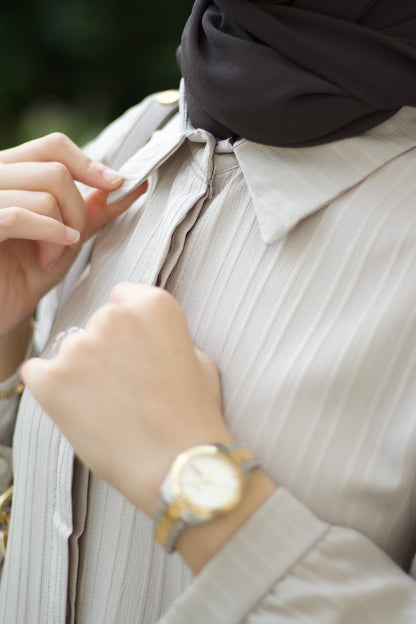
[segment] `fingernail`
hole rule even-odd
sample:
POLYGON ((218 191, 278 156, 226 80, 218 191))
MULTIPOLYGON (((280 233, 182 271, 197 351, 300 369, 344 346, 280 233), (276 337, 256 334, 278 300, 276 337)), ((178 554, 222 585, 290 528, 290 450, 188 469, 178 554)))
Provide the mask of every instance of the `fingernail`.
POLYGON ((77 243, 80 239, 80 232, 72 228, 68 227, 66 227, 65 232, 65 239, 67 242, 72 244, 77 243))
POLYGON ((94 163, 94 167, 101 177, 107 182, 111 184, 115 184, 123 180, 123 176, 118 172, 100 163, 94 163))
POLYGON ((123 176, 118 172, 107 167, 103 169, 103 171, 102 175, 105 180, 113 184, 120 182, 123 180, 123 176))

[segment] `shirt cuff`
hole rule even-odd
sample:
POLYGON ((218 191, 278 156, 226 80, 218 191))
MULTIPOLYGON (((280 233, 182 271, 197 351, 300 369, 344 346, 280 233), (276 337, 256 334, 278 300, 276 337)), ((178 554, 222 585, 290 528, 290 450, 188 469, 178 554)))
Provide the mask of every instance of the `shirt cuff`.
POLYGON ((198 624, 229 624, 240 621, 280 578, 321 539, 329 529, 329 525, 321 521, 285 489, 280 487, 227 543, 213 559, 209 561, 187 589, 173 604, 161 620, 159 624, 195 624, 195 613, 198 613, 198 624))

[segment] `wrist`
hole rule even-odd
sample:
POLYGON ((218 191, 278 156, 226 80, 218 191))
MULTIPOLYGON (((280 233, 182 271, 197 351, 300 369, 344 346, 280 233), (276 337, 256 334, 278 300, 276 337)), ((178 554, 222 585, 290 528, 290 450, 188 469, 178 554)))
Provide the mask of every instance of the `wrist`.
POLYGON ((6 335, 0 337, 0 381, 8 379, 12 374, 16 372, 21 363, 23 362, 28 350, 33 333, 33 319, 30 317, 21 322, 19 325, 6 335))
POLYGON ((252 473, 240 504, 230 512, 213 520, 209 523, 194 527, 187 527, 178 538, 176 545, 176 549, 186 563, 195 574, 199 573, 205 565, 248 520, 276 490, 277 486, 260 468, 256 468, 252 473))
POLYGON ((160 489, 159 500, 154 520, 154 536, 157 542, 169 552, 177 549, 194 572, 198 572, 205 564, 239 528, 248 518, 276 489, 276 485, 258 468, 259 462, 250 450, 236 442, 223 444, 205 444, 195 446, 178 455, 169 469, 160 489))

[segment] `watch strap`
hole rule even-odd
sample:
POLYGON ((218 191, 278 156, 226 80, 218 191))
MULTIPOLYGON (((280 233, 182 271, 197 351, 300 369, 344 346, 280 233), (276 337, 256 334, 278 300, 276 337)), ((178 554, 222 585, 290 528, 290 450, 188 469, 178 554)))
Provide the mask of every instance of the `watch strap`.
POLYGON ((247 478, 248 474, 256 467, 260 466, 260 460, 246 447, 237 442, 236 443, 224 444, 215 444, 216 447, 225 454, 241 468, 247 478))
POLYGON ((186 522, 180 517, 175 517, 174 503, 169 506, 162 498, 159 502, 155 517, 155 524, 154 537, 157 542, 164 547, 167 553, 172 553, 175 549, 175 543, 181 533, 186 527, 186 522))

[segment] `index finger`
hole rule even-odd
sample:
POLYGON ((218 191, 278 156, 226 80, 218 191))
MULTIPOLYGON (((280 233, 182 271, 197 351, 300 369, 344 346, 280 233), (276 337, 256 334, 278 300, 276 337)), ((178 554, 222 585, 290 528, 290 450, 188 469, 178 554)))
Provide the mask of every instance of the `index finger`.
POLYGON ((0 163, 7 164, 22 162, 59 162, 65 165, 74 179, 87 185, 104 190, 111 190, 116 188, 123 182, 123 176, 118 172, 98 162, 92 160, 68 137, 64 134, 56 132, 34 140, 27 142, 15 147, 0 151, 0 163))

